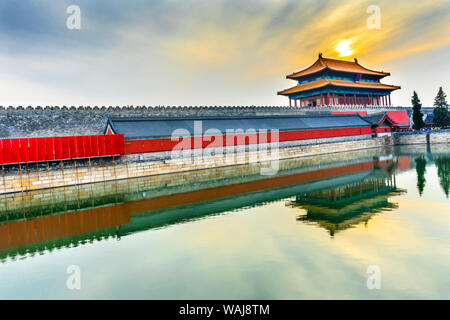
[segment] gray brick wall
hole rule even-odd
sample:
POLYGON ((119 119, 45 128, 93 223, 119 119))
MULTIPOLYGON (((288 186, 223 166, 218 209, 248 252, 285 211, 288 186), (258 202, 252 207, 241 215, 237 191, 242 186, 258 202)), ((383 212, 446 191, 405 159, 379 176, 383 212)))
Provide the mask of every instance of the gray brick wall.
MULTIPOLYGON (((330 111, 349 110, 349 107, 301 108, 297 108, 282 106, 204 106, 170 107, 163 106, 153 107, 148 106, 98 107, 83 106, 77 107, 55 106, 43 107, 6 107, 0 106, 0 138, 77 135, 102 134, 106 124, 107 116, 124 117, 153 116, 170 117, 203 116, 211 116, 228 115, 232 116, 247 115, 302 115, 310 113, 329 113, 330 111)), ((378 112, 376 108, 368 112, 378 112)), ((351 110, 360 110, 359 106, 351 110)))
POLYGON ((78 108, 72 107, 52 107, 38 108, 34 109, 30 107, 26 108, 0 107, 0 137, 4 138, 11 137, 27 137, 102 134, 106 124, 107 116, 124 117, 153 116, 169 117, 194 116, 201 115, 205 116, 228 115, 232 116, 245 115, 272 115, 295 114, 305 114, 305 111, 298 109, 283 107, 256 107, 252 106, 248 107, 237 106, 233 107, 163 107, 128 106, 124 107, 82 107, 78 108))

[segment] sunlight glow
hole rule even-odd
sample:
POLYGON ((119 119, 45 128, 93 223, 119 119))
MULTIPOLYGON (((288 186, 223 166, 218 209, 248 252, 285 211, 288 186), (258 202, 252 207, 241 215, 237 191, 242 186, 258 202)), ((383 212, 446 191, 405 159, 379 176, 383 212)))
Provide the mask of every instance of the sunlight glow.
POLYGON ((349 41, 342 41, 337 45, 336 49, 339 53, 339 56, 344 57, 352 55, 354 52, 350 47, 351 42, 349 41))

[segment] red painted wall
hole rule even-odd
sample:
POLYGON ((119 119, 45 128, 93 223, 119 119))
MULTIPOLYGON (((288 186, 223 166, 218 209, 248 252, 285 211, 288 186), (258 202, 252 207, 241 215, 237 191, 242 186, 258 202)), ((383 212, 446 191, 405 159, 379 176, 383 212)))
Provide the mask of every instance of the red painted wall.
POLYGON ((391 132, 391 128, 386 126, 387 127, 377 127, 374 129, 375 133, 380 133, 391 132))
MULTIPOLYGON (((74 159, 130 154, 171 151, 181 142, 181 138, 173 141, 169 138, 124 141, 124 134, 113 134, 109 135, 83 136, 49 137, 10 139, 0 139, 0 164, 5 164, 74 159)), ((279 133, 279 142, 362 135, 369 135, 374 132, 369 126, 367 127, 322 129, 318 130, 286 131, 279 133)), ((258 133, 250 135, 226 135, 207 137, 190 137, 190 148, 200 148, 243 145, 271 142, 270 132, 266 135, 258 133)))
MULTIPOLYGON (((361 135, 368 135, 372 134, 372 130, 370 126, 367 127, 349 128, 340 128, 328 129, 295 131, 283 132, 279 132, 279 142, 314 139, 361 135)), ((135 140, 125 141, 125 147, 124 154, 131 154, 169 151, 173 150, 175 146, 179 144, 182 138, 173 141, 169 138, 164 139, 157 139, 135 140)), ((222 139, 222 146, 242 145, 243 144, 247 145, 251 141, 256 141, 260 143, 270 142, 270 134, 268 134, 266 139, 264 135, 258 134, 249 135, 214 136, 208 141, 203 140, 203 142, 200 137, 190 137, 190 146, 194 148, 198 147, 205 148, 218 139, 222 139), (227 144, 227 138, 229 142, 227 144)))
POLYGON ((102 156, 124 155, 124 135, 121 134, 105 136, 101 135, 97 136, 77 136, 55 137, 22 138, 10 139, 0 139, 0 164, 8 164, 47 161, 72 159, 87 158, 102 156))

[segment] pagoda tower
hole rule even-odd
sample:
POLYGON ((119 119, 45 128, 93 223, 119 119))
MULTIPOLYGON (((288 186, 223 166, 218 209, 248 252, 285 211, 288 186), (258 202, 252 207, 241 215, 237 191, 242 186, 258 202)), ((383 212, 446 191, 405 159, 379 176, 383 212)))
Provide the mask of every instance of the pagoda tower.
POLYGON ((289 75, 285 78, 294 80, 299 83, 295 86, 279 92, 278 95, 283 95, 288 97, 290 106, 308 107, 335 106, 381 106, 379 107, 391 106, 391 100, 390 96, 391 92, 400 88, 400 86, 389 85, 381 83, 380 80, 385 77, 390 75, 390 73, 371 70, 361 66, 356 58, 352 61, 347 61, 325 58, 320 53, 317 60, 314 64, 307 68, 289 75))

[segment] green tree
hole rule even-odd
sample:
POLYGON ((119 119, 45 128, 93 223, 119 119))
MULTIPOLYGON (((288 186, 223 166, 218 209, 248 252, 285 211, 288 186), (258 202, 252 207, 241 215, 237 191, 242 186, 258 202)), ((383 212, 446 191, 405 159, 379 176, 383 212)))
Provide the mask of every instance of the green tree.
POLYGON ((427 162, 425 158, 421 156, 415 159, 416 166, 417 180, 417 185, 419 192, 420 196, 422 195, 425 185, 426 180, 425 178, 426 166, 427 162))
POLYGON ((438 157, 435 162, 437 167, 437 171, 441 187, 442 187, 448 199, 449 195, 450 183, 450 158, 448 157, 438 157))
POLYGON ((437 96, 435 98, 434 105, 434 109, 433 113, 434 117, 433 121, 435 125, 441 127, 450 125, 450 115, 448 109, 448 104, 446 101, 446 95, 443 90, 440 86, 437 96))
POLYGON ((411 102, 412 102, 413 110, 413 128, 417 130, 422 129, 425 125, 425 124, 423 120, 423 114, 421 111, 422 104, 421 103, 416 92, 414 90, 413 94, 411 102))

